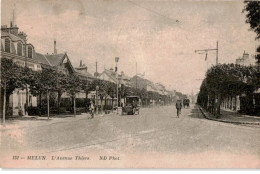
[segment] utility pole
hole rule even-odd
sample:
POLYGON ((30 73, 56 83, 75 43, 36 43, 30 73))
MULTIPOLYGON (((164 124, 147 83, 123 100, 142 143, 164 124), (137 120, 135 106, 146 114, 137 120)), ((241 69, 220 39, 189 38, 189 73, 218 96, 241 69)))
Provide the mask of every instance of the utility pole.
MULTIPOLYGON (((216 47, 215 49, 209 49, 199 50, 195 50, 195 53, 199 52, 199 54, 202 53, 206 53, 206 57, 205 60, 207 60, 207 55, 208 51, 216 51, 216 65, 218 65, 218 42, 217 40, 216 47)), ((214 106, 216 102, 217 99, 218 108, 220 109, 220 94, 216 95, 218 96, 214 96, 214 106)), ((207 108, 209 108, 210 101, 210 97, 208 94, 207 108)), ((214 115, 215 113, 215 105, 214 107, 214 115)))
POLYGON ((218 65, 218 40, 217 42, 216 55, 216 65, 218 65))
MULTIPOLYGON (((99 86, 96 86, 96 95, 95 99, 96 111, 97 116, 98 114, 98 94, 99 86)), ((98 74, 97 69, 97 67, 98 63, 96 58, 96 62, 94 63, 96 63, 96 67, 95 78, 97 79, 98 74)))
POLYGON ((118 65, 119 57, 115 57, 116 67, 115 68, 116 76, 117 88, 116 92, 117 92, 116 96, 117 94, 117 115, 118 113, 119 101, 119 97, 118 99, 119 96, 118 93, 119 81, 118 83, 119 80, 117 70, 118 70, 118 66, 116 65, 118 65))
POLYGON ((137 61, 136 63, 136 91, 137 89, 137 61))
POLYGON ((216 51, 216 65, 218 65, 218 42, 217 40, 216 48, 214 49, 209 49, 199 50, 195 50, 195 53, 200 53, 198 54, 205 53, 206 53, 206 57, 205 60, 207 60, 207 55, 209 51, 216 51))
POLYGON ((95 76, 97 80, 97 63, 98 63, 96 59, 96 75, 95 76))

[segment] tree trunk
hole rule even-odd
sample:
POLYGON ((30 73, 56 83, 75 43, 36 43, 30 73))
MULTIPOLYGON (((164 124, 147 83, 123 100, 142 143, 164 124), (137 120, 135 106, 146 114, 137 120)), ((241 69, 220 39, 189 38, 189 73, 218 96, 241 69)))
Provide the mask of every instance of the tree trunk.
POLYGON ((113 106, 114 102, 114 98, 112 98, 112 107, 114 111, 114 104, 113 106))
POLYGON ((57 104, 57 110, 58 114, 60 114, 60 110, 61 96, 62 95, 61 91, 58 91, 58 95, 57 104))
POLYGON ((6 81, 4 84, 4 95, 3 108, 3 124, 5 127, 5 120, 6 112, 5 114, 6 110, 6 81))
POLYGON ((47 91, 47 109, 48 121, 49 119, 50 113, 49 100, 49 91, 47 91))
POLYGON ((6 118, 8 119, 10 117, 9 113, 10 115, 10 111, 9 106, 11 93, 7 93, 7 90, 6 92, 6 96, 5 94, 6 100, 5 98, 6 104, 5 103, 6 111, 6 118))
POLYGON ((74 117, 76 117, 76 97, 74 95, 73 100, 73 107, 74 113, 74 117))
POLYGON ((28 108, 29 104, 28 97, 29 97, 27 84, 26 85, 26 100, 25 111, 25 115, 28 116, 28 108))
POLYGON ((42 92, 40 92, 39 99, 39 107, 40 113, 39 111, 41 117, 42 105, 42 92))
POLYGON ((220 116, 220 107, 222 98, 221 100, 221 95, 219 92, 218 96, 217 109, 216 119, 217 118, 221 117, 220 116))
POLYGON ((101 114, 103 114, 103 98, 104 97, 100 98, 101 102, 101 114))

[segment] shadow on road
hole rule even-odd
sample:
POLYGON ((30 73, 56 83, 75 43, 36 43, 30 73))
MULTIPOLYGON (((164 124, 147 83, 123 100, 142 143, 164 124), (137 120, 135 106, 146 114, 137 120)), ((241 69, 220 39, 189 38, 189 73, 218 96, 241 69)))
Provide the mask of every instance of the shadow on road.
POLYGON ((194 108, 193 108, 188 116, 192 118, 203 119, 204 119, 204 117, 201 113, 198 107, 199 106, 194 106, 194 108))

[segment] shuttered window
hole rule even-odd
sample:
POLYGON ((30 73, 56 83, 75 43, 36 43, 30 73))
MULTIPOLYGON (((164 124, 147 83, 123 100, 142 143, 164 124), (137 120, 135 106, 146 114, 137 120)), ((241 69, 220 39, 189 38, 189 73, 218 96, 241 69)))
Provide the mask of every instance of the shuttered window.
POLYGON ((10 39, 5 39, 5 52, 9 52, 10 54, 10 39))
POLYGON ((17 48, 17 54, 20 56, 22 56, 22 44, 19 42, 18 41, 17 48))
POLYGON ((28 46, 28 57, 31 58, 32 58, 32 54, 33 50, 31 46, 28 46))

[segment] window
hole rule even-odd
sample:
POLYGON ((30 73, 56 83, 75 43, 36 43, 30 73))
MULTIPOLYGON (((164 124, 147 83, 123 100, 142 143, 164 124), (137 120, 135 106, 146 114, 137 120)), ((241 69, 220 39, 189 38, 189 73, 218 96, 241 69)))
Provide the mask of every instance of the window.
POLYGON ((9 52, 10 54, 10 39, 5 39, 5 52, 9 52))
POLYGON ((33 50, 31 46, 28 46, 28 57, 31 58, 32 58, 32 54, 33 50))
POLYGON ((18 41, 17 48, 17 54, 20 56, 22 56, 22 44, 19 42, 18 41))

